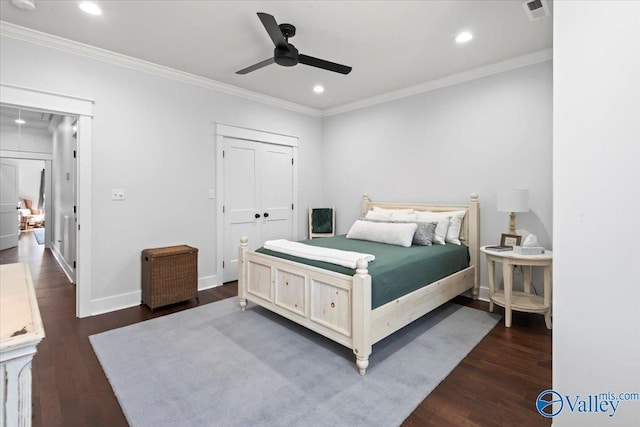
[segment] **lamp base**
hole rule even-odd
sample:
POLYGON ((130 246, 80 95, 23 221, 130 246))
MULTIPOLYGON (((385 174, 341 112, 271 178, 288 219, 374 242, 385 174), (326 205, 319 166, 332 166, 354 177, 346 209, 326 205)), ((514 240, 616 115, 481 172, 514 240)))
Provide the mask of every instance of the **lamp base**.
POLYGON ((511 212, 510 215, 509 230, 509 234, 515 235, 516 233, 516 222, 515 220, 516 216, 515 212, 511 212))

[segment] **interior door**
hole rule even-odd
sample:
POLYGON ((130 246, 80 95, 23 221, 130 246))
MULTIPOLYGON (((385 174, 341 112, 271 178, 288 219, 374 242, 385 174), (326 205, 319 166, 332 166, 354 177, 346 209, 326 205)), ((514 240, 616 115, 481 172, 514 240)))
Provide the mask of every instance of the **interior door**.
POLYGON ((265 240, 280 238, 293 238, 293 180, 292 147, 257 142, 226 137, 224 143, 223 166, 224 195, 223 208, 224 233, 223 238, 223 282, 238 280, 238 261, 237 257, 240 237, 245 236, 249 237, 249 248, 253 250, 262 246, 265 240))
POLYGON ((17 161, 4 158, 0 160, 0 250, 11 248, 17 246, 20 232, 19 228, 18 207, 18 171, 19 166, 17 161))
POLYGON ((259 238, 258 222, 255 215, 261 215, 258 197, 260 189, 260 183, 258 177, 259 145, 252 141, 241 140, 232 138, 225 138, 223 163, 224 175, 224 227, 223 282, 237 280, 237 259, 240 236, 247 236, 252 249, 256 249, 259 238))
POLYGON ((263 144, 261 167, 262 200, 261 207, 263 208, 261 229, 262 233, 260 247, 266 240, 281 239, 293 239, 292 223, 293 203, 293 176, 292 147, 263 144))

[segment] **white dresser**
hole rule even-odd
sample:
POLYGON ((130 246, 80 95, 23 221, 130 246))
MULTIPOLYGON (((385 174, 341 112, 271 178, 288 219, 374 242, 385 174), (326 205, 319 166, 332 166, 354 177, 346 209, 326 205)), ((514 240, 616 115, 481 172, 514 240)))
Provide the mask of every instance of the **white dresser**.
POLYGON ((34 288, 29 268, 25 262, 12 264, 0 265, 0 427, 30 426, 32 415, 32 387, 31 364, 37 345, 45 336, 34 288))

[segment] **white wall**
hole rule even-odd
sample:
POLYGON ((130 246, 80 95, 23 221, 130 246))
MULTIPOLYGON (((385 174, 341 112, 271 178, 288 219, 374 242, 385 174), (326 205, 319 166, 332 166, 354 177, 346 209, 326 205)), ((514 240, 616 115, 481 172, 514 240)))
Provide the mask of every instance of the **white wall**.
MULTIPOLYGON (((640 237, 640 171, 640 39, 637 34, 640 2, 589 1, 585 2, 555 2, 554 19, 554 225, 554 275, 553 388, 564 395, 585 397, 604 392, 640 392, 640 313, 637 298, 640 281, 640 257, 637 250, 640 237)), ((575 426, 636 426, 640 417, 640 401, 619 403, 616 415, 571 412, 566 405, 553 421, 554 427, 575 426)))
MULTIPOLYGON (((542 245, 551 249, 552 219, 552 62, 541 63, 328 118, 323 123, 325 201, 337 208, 337 230, 344 233, 359 215, 360 197, 367 191, 374 201, 468 203, 470 193, 479 193, 481 209, 481 244, 499 243, 500 234, 508 231, 508 213, 497 212, 497 194, 500 189, 529 188, 531 212, 517 215, 517 226, 537 234, 542 245)), ((481 286, 487 287, 485 259, 481 257, 481 286)), ((541 292, 541 280, 533 280, 541 292)))
POLYGON ((45 166, 45 162, 40 160, 17 160, 19 167, 19 196, 21 204, 25 208, 23 199, 28 199, 32 201, 32 208, 42 208, 42 206, 38 206, 41 178, 41 172, 45 166))
POLYGON ((300 142, 298 167, 299 179, 299 235, 304 237, 306 205, 322 205, 321 130, 320 118, 289 111, 104 62, 3 37, 0 55, 0 71, 3 83, 76 96, 95 100, 93 127, 92 176, 92 260, 91 300, 98 311, 140 303, 140 251, 145 248, 181 244, 199 248, 199 273, 202 287, 216 283, 216 236, 215 200, 208 199, 209 189, 215 188, 215 158, 213 125, 216 121, 297 136, 300 142), (124 188, 126 200, 111 201, 111 188, 124 188))

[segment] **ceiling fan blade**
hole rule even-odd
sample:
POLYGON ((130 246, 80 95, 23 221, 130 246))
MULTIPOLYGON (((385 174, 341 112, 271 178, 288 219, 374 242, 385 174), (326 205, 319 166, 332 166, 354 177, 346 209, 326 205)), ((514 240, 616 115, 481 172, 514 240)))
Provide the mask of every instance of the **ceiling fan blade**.
POLYGON ((275 62, 274 58, 269 58, 269 59, 259 62, 253 65, 243 69, 236 72, 236 74, 246 74, 253 71, 257 70, 271 64, 275 62))
POLYGON ((281 30, 273 16, 266 13, 258 12, 257 14, 262 23, 272 40, 275 46, 281 48, 288 49, 288 43, 283 35, 281 30))
POLYGON ((332 71, 343 74, 350 74, 352 67, 347 66, 317 58, 302 54, 299 54, 298 58, 300 63, 307 65, 332 71))

